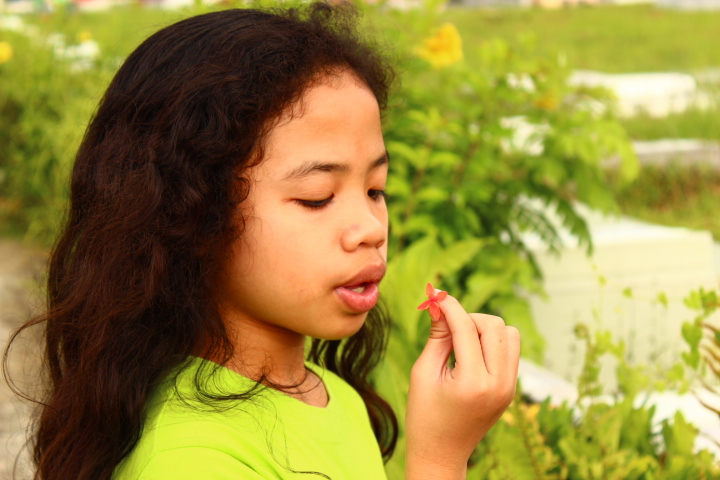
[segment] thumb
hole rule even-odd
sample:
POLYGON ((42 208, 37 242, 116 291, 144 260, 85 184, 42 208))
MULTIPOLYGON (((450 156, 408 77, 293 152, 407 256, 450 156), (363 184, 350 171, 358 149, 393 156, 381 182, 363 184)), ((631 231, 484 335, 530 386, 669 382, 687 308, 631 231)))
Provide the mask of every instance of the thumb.
POLYGON ((452 335, 448 324, 444 314, 441 313, 440 318, 432 321, 429 338, 418 360, 424 365, 430 368, 437 368, 438 370, 446 366, 453 348, 452 335))

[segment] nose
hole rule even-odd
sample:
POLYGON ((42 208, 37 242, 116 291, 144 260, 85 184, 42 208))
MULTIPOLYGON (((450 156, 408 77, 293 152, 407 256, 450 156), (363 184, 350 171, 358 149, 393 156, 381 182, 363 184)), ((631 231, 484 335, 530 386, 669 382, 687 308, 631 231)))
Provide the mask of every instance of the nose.
POLYGON ((377 203, 373 204, 374 200, 369 199, 368 202, 364 202, 362 206, 347 212, 347 217, 342 220, 346 222, 341 233, 341 244, 343 249, 348 252, 352 252, 363 246, 380 249, 387 242, 388 228, 388 218, 387 209, 384 203, 377 203))

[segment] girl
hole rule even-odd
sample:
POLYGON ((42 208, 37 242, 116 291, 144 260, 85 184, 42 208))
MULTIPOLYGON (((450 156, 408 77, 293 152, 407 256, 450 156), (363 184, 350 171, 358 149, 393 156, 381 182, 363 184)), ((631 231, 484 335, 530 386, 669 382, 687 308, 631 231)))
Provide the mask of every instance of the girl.
MULTIPOLYGON (((383 354, 389 323, 378 304, 378 286, 386 270, 388 224, 384 193, 389 160, 382 137, 381 118, 393 74, 383 58, 356 34, 353 9, 316 3, 299 11, 227 10, 187 19, 157 32, 131 54, 110 85, 85 135, 73 169, 69 217, 51 257, 48 286, 49 309, 44 316, 49 387, 33 443, 38 480, 285 479, 315 476, 337 480, 373 480, 385 478, 383 461, 393 455, 398 431, 394 413, 368 382, 369 374, 383 354), (313 338, 307 356, 306 338, 313 338)), ((461 479, 471 452, 514 397, 519 351, 519 334, 496 317, 466 313, 453 297, 439 302, 442 314, 412 372, 406 420, 407 479, 461 479), (451 369, 446 364, 453 348, 458 362, 451 369)))

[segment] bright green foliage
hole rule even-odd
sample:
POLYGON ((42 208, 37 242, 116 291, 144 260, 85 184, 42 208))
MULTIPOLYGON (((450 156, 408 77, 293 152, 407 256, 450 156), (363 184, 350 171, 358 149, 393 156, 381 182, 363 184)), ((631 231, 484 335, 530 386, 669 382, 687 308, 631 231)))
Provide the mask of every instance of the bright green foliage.
MULTIPOLYGON (((439 26, 437 2, 403 13, 365 5, 367 23, 382 27, 382 35, 395 43, 403 85, 394 93, 384 125, 387 146, 392 158, 388 185, 391 226, 389 270, 381 291, 395 322, 387 356, 375 375, 376 385, 394 407, 400 421, 404 418, 410 370, 428 337, 430 321, 426 313, 416 310, 428 281, 452 293, 469 310, 499 314, 522 331, 523 355, 541 361, 545 342, 536 330, 527 302, 518 291, 541 293, 540 273, 523 239, 523 232, 535 233, 555 253, 562 247, 556 223, 550 220, 549 210, 589 251, 592 245, 587 226, 574 207, 578 200, 605 211, 617 208, 602 161, 613 156, 620 162, 612 177, 622 183, 636 176, 637 164, 624 131, 613 116, 613 99, 606 90, 568 87, 569 68, 563 56, 538 52, 533 37, 520 37, 513 41, 485 38, 479 43, 465 46, 466 55, 476 60, 472 67, 462 62, 437 70, 413 53, 439 26)), ((693 438, 694 433, 679 417, 663 426, 662 436, 651 428, 652 409, 634 406, 633 400, 648 383, 644 371, 620 361, 619 382, 624 400, 600 401, 598 358, 607 353, 622 359, 625 350, 606 333, 593 334, 581 326, 577 331, 587 350, 577 405, 529 406, 518 399, 472 457, 468 479, 620 479, 703 478, 719 478, 708 456, 691 454, 679 444, 693 438)), ((92 110, 122 57, 129 52, 128 35, 98 32, 102 56, 85 70, 57 57, 45 43, 45 32, 35 39, 0 30, 0 40, 12 43, 15 57, 0 66, 0 224, 35 241, 50 243, 64 211, 70 164, 92 110)), ((48 23, 58 29, 67 24, 69 44, 85 23, 96 28, 103 23, 103 14, 48 23)), ((401 434, 398 453, 387 467, 391 479, 402 479, 404 439, 401 434)), ((695 343, 697 324, 682 333, 695 343)), ((672 369, 672 382, 683 377, 682 367, 672 369)), ((151 24, 157 22, 158 14, 150 10, 151 24)), ((133 10, 133 21, 146 13, 133 10)), ((178 18, 199 12, 185 10, 178 18)))
MULTIPOLYGON (((646 393, 671 388, 681 392, 687 390, 686 371, 680 362, 664 371, 662 380, 654 379, 659 375, 650 368, 628 363, 625 343, 614 340, 610 331, 593 332, 586 325, 577 325, 575 332, 585 351, 585 359, 578 385, 578 402, 552 406, 548 400, 538 404, 529 404, 522 400, 520 385, 514 402, 477 448, 470 460, 467 478, 471 480, 551 480, 560 479, 583 480, 627 479, 652 480, 701 478, 720 479, 720 470, 710 452, 695 453, 693 447, 697 431, 679 413, 670 421, 662 421, 662 429, 653 418, 655 407, 646 405, 646 393), (600 380, 602 357, 612 355, 617 361, 618 390, 613 396, 603 395, 600 380)), ((388 355, 379 369, 375 381, 380 391, 391 403, 401 419, 405 416, 409 373, 427 338, 430 322, 427 314, 413 309, 424 299, 422 289, 426 278, 416 278, 419 271, 431 272, 427 279, 432 282, 443 276, 451 275, 464 259, 486 250, 490 246, 479 241, 461 241, 444 250, 433 238, 426 238, 413 244, 391 262, 389 282, 382 287, 390 307, 404 313, 398 316, 388 355), (405 295, 411 287, 418 293, 405 295)), ((403 455, 396 455, 387 466, 390 480, 403 479, 404 461, 403 455)), ((713 294, 703 291, 690 297, 708 314, 713 310, 713 294)), ((406 439, 401 435, 398 448, 403 452, 406 439)), ((714 336, 720 339, 720 332, 713 332, 714 336)))
POLYGON ((0 39, 10 43, 14 51, 13 58, 0 66, 0 224, 32 239, 48 243, 56 231, 63 214, 68 187, 70 166, 86 123, 107 79, 97 70, 79 71, 79 65, 67 60, 59 60, 50 48, 41 47, 25 36, 0 30, 0 39))
MULTIPOLYGON (((631 183, 621 187, 615 187, 615 194, 623 213, 652 223, 710 231, 716 240, 720 240, 720 223, 717 219, 717 213, 720 209, 720 171, 712 165, 694 165, 683 163, 679 160, 664 166, 654 165, 644 166, 640 175, 631 183)), ((720 114, 713 112, 715 120, 720 123, 720 114)), ((720 138, 720 127, 716 136, 720 138)))
MULTIPOLYGON (((473 457, 477 463, 470 470, 467 478, 480 480, 521 479, 625 480, 629 479, 644 480, 704 478, 713 479, 720 478, 720 470, 710 452, 693 453, 697 429, 686 422, 679 412, 671 421, 663 420, 660 432, 653 421, 655 408, 645 406, 638 388, 625 389, 621 384, 617 397, 600 397, 594 386, 597 380, 595 374, 581 378, 578 388, 580 401, 573 405, 551 406, 548 401, 533 405, 524 404, 518 397, 498 424, 491 430, 473 457)), ((610 354, 618 358, 618 369, 629 369, 622 344, 613 342, 608 331, 591 335, 587 328, 581 326, 575 330, 589 352, 585 359, 584 372, 599 372, 599 361, 603 354, 610 354)), ((647 375, 635 368, 634 375, 648 385, 647 375)))
MULTIPOLYGON (((512 42, 492 38, 464 49, 477 53, 480 63, 471 68, 463 61, 438 70, 414 53, 437 29, 439 2, 429 2, 425 7, 407 12, 388 11, 380 7, 364 6, 366 23, 382 27, 382 38, 393 41, 402 83, 391 99, 389 112, 384 120, 386 143, 392 157, 388 186, 391 227, 390 258, 426 237, 436 238, 440 247, 447 248, 459 241, 480 239, 485 247, 442 276, 443 287, 460 299, 468 310, 498 314, 523 331, 523 354, 541 362, 545 345, 535 327, 527 301, 517 291, 541 293, 540 273, 523 241, 523 232, 534 232, 554 252, 562 246, 555 222, 550 221, 548 211, 555 211, 561 224, 590 250, 591 242, 585 221, 577 213, 573 203, 578 200, 604 210, 616 208, 601 161, 612 156, 621 160, 616 178, 632 179, 637 165, 626 136, 613 115, 612 98, 606 90, 568 87, 569 68, 560 55, 539 54, 532 37, 521 37, 512 42)), ((0 226, 49 245, 64 212, 70 166, 90 113, 122 58, 133 47, 125 37, 139 39, 137 31, 121 35, 115 13, 50 19, 31 37, 1 31, 0 35, 15 46, 15 57, 0 67, 0 226), (51 31, 66 27, 66 43, 73 44, 84 29, 98 36, 101 56, 80 69, 72 60, 63 59, 46 44, 51 31), (109 33, 98 28, 105 14, 119 34, 112 41, 109 33)), ((151 11, 148 17, 157 23, 159 14, 151 11)), ((143 17, 143 10, 132 10, 133 17, 143 17)), ((201 11, 183 11, 177 18, 201 11)), ((433 272, 417 273, 429 278, 433 272)))
MULTIPOLYGON (((682 336, 689 347, 689 351, 682 354, 682 358, 685 363, 695 374, 700 380, 705 388, 716 396, 716 401, 720 395, 720 390, 717 386, 717 382, 720 378, 720 329, 711 317, 720 311, 720 293, 715 290, 707 290, 703 288, 699 288, 688 295, 685 299, 686 305, 698 313, 693 320, 684 323, 682 329, 682 336), (708 376, 714 377, 714 382, 708 382, 708 376)), ((705 406, 720 416, 720 412, 715 401, 710 405, 701 400, 705 406)))
MULTIPOLYGON (((663 8, 653 3, 630 5, 606 3, 588 8, 531 9, 521 8, 472 9, 459 7, 447 9, 441 16, 442 20, 456 23, 468 43, 481 41, 487 38, 511 38, 517 31, 532 32, 538 37, 538 48, 544 52, 564 51, 570 64, 577 68, 620 73, 675 71, 691 72, 717 67, 720 63, 720 51, 713 46, 720 43, 720 12, 708 10, 678 10, 663 8)), ((468 55, 468 61, 472 63, 475 59, 468 55)))
POLYGON ((705 352, 707 360, 709 356, 717 362, 709 360, 707 364, 719 378, 720 376, 716 366, 720 361, 720 330, 705 321, 720 308, 720 296, 717 291, 700 288, 691 292, 684 300, 685 305, 698 312, 693 321, 684 322, 682 329, 682 337, 690 348, 689 352, 683 352, 682 357, 686 364, 692 369, 697 370, 701 368, 701 354, 705 352), (710 334, 707 346, 701 345, 705 330, 710 334))
POLYGON ((542 362, 544 342, 535 328, 527 301, 517 294, 519 288, 540 294, 540 273, 523 239, 523 232, 534 232, 550 250, 558 253, 562 245, 556 222, 551 221, 549 212, 554 212, 562 226, 590 251, 592 246, 586 223, 574 208, 577 200, 604 211, 617 209, 608 184, 608 173, 600 162, 611 157, 619 159, 619 166, 612 176, 621 182, 634 178, 638 165, 626 135, 613 115, 613 101, 607 90, 569 87, 567 80, 570 71, 561 56, 539 55, 533 37, 521 37, 512 42, 490 38, 464 49, 473 51, 477 60, 472 68, 462 61, 441 70, 413 54, 437 29, 435 5, 429 4, 427 8, 381 16, 368 7, 371 20, 385 26, 382 33, 394 39, 401 58, 402 87, 391 100, 392 107, 384 123, 387 147, 392 158, 388 187, 391 230, 390 257, 400 254, 409 245, 427 236, 435 237, 443 247, 460 240, 481 238, 486 246, 451 275, 442 275, 443 288, 460 299, 468 310, 498 314, 523 333, 523 355, 542 362))

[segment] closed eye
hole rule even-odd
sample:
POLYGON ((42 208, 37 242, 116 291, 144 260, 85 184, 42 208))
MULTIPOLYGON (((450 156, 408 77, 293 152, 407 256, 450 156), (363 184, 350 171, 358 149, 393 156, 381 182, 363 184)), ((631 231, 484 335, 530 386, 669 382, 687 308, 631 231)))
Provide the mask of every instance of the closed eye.
POLYGON ((306 200, 296 199, 295 202, 307 208, 312 209, 320 209, 325 207, 331 203, 333 198, 333 194, 331 196, 325 199, 321 200, 306 200))
POLYGON ((380 199, 381 197, 385 199, 389 198, 389 195, 384 191, 386 190, 380 190, 372 189, 368 191, 368 196, 373 199, 376 200, 380 199))

